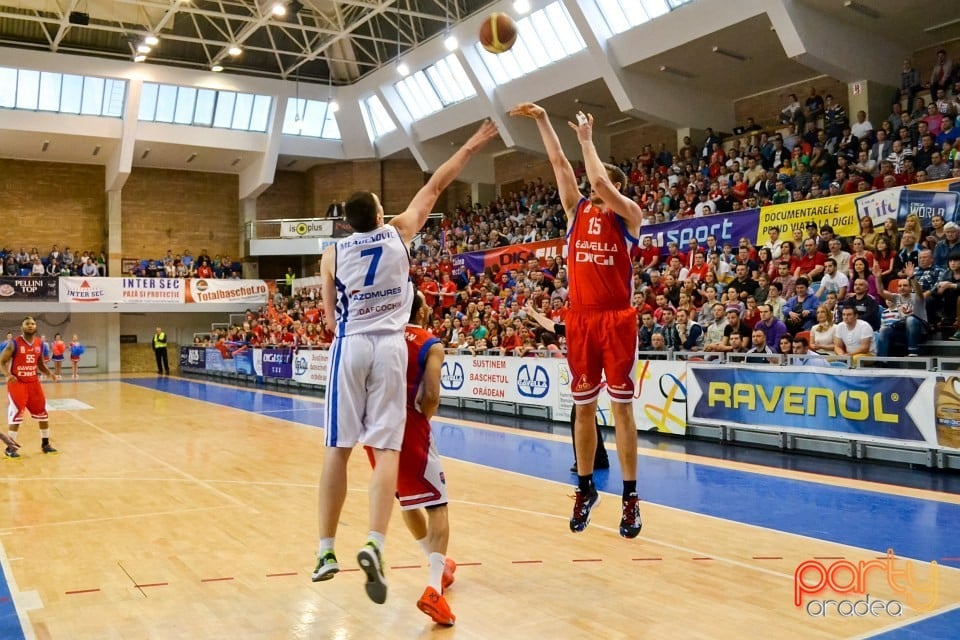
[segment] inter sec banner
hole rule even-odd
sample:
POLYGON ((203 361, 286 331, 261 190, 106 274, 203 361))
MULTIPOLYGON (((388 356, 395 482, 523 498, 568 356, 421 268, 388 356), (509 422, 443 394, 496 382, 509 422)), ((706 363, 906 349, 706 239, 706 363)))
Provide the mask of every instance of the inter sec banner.
POLYGON ((710 215, 698 218, 689 218, 670 222, 642 225, 640 239, 652 237, 654 245, 660 249, 661 256, 668 255, 668 244, 675 241, 683 252, 687 247, 691 239, 696 239, 701 247, 706 245, 707 236, 716 236, 718 246, 722 247, 725 242, 729 242, 733 247, 737 246, 740 238, 745 237, 752 239, 757 236, 758 210, 752 209, 734 213, 710 215))
POLYGON ((122 304, 156 303, 171 304, 202 304, 219 303, 262 304, 268 300, 269 287, 264 280, 216 279, 147 278, 129 277, 118 278, 102 277, 60 277, 59 282, 59 302, 64 303, 94 304, 101 303, 113 305, 122 304))
POLYGON ((936 445, 933 390, 937 382, 930 376, 919 373, 844 371, 840 376, 834 371, 818 371, 800 367, 750 367, 689 364, 689 420, 708 424, 771 428, 805 432, 851 435, 861 439, 883 439, 936 445))
POLYGON ((564 238, 555 239, 495 248, 494 249, 457 254, 453 255, 453 276, 457 277, 466 274, 474 274, 481 273, 487 268, 498 264, 501 270, 518 268, 531 258, 536 258, 540 259, 553 256, 561 256, 566 257, 566 242, 564 238))
POLYGON ((32 300, 36 301, 45 300, 57 301, 59 297, 59 278, 54 276, 27 276, 25 277, 0 277, 0 302, 9 301, 32 300))

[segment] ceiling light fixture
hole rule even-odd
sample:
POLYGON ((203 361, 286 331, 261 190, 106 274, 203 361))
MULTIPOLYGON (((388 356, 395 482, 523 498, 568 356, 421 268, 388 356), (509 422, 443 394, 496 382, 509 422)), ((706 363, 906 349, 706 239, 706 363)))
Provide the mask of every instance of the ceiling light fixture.
POLYGON ((144 38, 144 44, 151 46, 155 46, 159 44, 159 38, 154 35, 149 35, 144 38))
POLYGON ((960 22, 960 18, 952 20, 931 26, 924 29, 925 33, 931 33, 937 31, 956 25, 960 22))
POLYGON ((444 42, 444 46, 448 51, 453 52, 457 50, 459 44, 457 39, 454 35, 450 35, 445 38, 444 42))
POLYGON ((749 58, 746 56, 737 52, 717 46, 712 47, 712 52, 741 62, 746 62, 749 58))
POLYGON ((530 4, 528 0, 516 0, 513 4, 513 8, 515 12, 522 15, 528 13, 530 10, 530 4))
POLYGON ((228 54, 233 57, 237 57, 237 56, 241 55, 242 51, 241 47, 237 45, 232 45, 228 50, 228 54))
POLYGON ((862 4, 854 0, 846 0, 843 4, 844 7, 867 17, 874 19, 878 19, 882 16, 877 10, 862 4))
POLYGON ((221 72, 224 70, 223 66, 219 64, 215 64, 211 66, 211 71, 216 73, 221 72))
POLYGON ((406 63, 400 62, 397 66, 397 71, 400 75, 405 77, 409 75, 410 71, 408 66, 406 63))
POLYGON ((137 52, 141 54, 148 54, 151 52, 151 48, 149 45, 145 44, 141 44, 137 46, 137 52))
POLYGON ((144 62, 146 59, 146 55, 142 54, 138 54, 133 59, 135 63, 137 63, 144 62))
POLYGON ((271 6, 271 11, 274 16, 281 17, 287 14, 287 9, 285 5, 281 2, 276 2, 271 6))
POLYGON ((659 67, 659 71, 664 73, 668 73, 672 75, 686 79, 693 79, 695 76, 691 73, 683 70, 668 66, 663 65, 659 67))

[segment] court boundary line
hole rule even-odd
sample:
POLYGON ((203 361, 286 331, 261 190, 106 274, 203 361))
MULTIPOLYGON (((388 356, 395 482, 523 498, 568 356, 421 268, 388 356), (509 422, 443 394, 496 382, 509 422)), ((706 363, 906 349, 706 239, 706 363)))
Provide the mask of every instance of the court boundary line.
MULTIPOLYGON (((0 539, 0 569, 4 573, 0 577, 6 582, 17 617, 25 640, 36 640, 37 636, 26 609, 22 604, 23 597, 15 578, 9 559, 2 541, 0 539)), ((42 600, 37 593, 36 597, 40 603, 40 608, 43 608, 42 600)))

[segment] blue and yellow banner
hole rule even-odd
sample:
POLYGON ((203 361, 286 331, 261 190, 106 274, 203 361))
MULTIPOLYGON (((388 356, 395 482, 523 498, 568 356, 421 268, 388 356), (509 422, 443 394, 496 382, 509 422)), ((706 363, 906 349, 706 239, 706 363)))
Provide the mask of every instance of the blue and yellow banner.
POLYGON ((689 420, 728 425, 758 426, 779 429, 828 432, 916 442, 928 441, 909 407, 916 396, 925 379, 909 375, 856 375, 849 371, 840 376, 831 371, 806 371, 795 368, 759 368, 690 366, 693 383, 689 420))

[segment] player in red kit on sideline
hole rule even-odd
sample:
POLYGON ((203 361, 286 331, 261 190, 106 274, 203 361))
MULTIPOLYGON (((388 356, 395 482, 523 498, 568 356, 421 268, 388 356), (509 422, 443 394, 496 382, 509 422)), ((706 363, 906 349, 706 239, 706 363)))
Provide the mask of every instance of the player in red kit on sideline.
POLYGON ((43 361, 43 344, 36 335, 37 325, 35 319, 28 316, 21 322, 22 335, 9 342, 0 355, 0 366, 6 379, 9 399, 8 418, 9 430, 8 437, 3 439, 6 444, 5 456, 13 458, 19 457, 16 444, 18 430, 26 410, 39 422, 43 453, 57 453, 49 441, 49 427, 45 396, 38 377, 38 371, 54 380, 56 376, 51 372, 43 361))
POLYGON ((605 378, 615 425, 618 456, 624 481, 620 536, 635 539, 642 527, 636 490, 637 466, 637 431, 632 405, 634 397, 637 344, 636 312, 632 307, 632 272, 631 253, 637 249, 642 213, 640 206, 620 192, 627 182, 620 168, 602 163, 592 141, 593 117, 577 113, 577 124, 567 123, 577 132, 591 189, 589 199, 580 194, 573 169, 564 155, 557 136, 544 109, 536 104, 524 103, 511 110, 510 115, 533 118, 537 124, 555 175, 562 205, 568 216, 567 233, 568 244, 569 308, 565 318, 572 393, 576 407, 575 431, 578 485, 570 529, 577 533, 585 529, 600 498, 593 481, 593 462, 597 442, 595 419, 601 384, 605 378))

